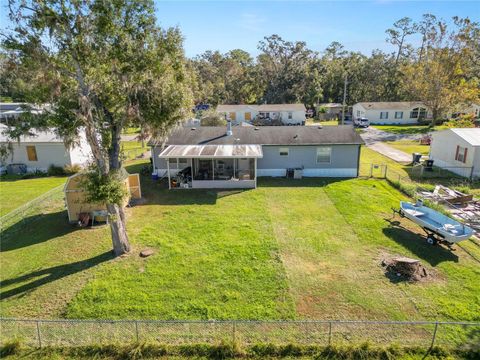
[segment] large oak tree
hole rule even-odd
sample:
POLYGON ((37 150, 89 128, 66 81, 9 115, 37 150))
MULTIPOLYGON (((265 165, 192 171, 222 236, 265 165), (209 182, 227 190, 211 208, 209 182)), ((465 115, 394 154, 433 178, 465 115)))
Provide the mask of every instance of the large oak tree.
POLYGON ((11 129, 14 136, 33 127, 52 127, 70 144, 75 142, 81 129, 85 130, 88 142, 92 150, 96 174, 91 181, 99 187, 99 191, 89 194, 98 200, 107 202, 114 253, 118 256, 130 250, 121 198, 119 174, 122 167, 120 141, 122 129, 127 126, 139 126, 156 136, 163 134, 178 121, 186 116, 186 109, 191 109, 189 77, 185 65, 181 33, 176 29, 161 30, 156 24, 154 4, 152 0, 9 0, 10 20, 14 25, 3 42, 3 47, 10 67, 17 77, 23 77, 25 100, 36 103, 49 103, 52 107, 41 117, 25 117, 22 128, 11 129))

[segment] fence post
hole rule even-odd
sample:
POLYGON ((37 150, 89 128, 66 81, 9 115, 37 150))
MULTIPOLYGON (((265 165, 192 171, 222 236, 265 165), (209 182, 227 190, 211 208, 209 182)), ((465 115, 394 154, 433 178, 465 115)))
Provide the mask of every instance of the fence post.
POLYGON ((329 328, 328 339, 328 343, 329 347, 331 345, 332 329, 332 323, 333 322, 329 321, 329 328))
POLYGON ((139 321, 135 320, 135 324, 136 340, 137 344, 139 341, 139 333, 138 326, 138 322, 139 321))
POLYGON ((374 164, 372 163, 371 162, 370 171, 370 176, 369 177, 371 178, 373 174, 373 168, 374 164))
POLYGON ((236 341, 236 321, 232 321, 232 343, 234 344, 236 341))
POLYGON ((388 177, 388 167, 389 166, 385 165, 385 174, 384 178, 387 179, 388 177))
POLYGON ((39 346, 39 348, 42 348, 42 345, 41 336, 39 323, 41 322, 37 320, 36 322, 37 334, 39 346))
POLYGON ((429 350, 429 351, 433 349, 434 344, 436 337, 436 335, 438 327, 438 322, 436 322, 435 325, 433 334, 431 344, 429 350))

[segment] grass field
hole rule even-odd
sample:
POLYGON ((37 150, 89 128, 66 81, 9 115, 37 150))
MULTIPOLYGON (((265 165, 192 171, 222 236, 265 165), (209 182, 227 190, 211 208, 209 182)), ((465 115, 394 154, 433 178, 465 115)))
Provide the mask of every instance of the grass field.
POLYGON ((422 125, 370 125, 377 129, 399 135, 400 134, 424 134, 435 131, 447 129, 447 127, 443 125, 439 125, 432 128, 430 126, 422 125))
POLYGON ((66 177, 46 177, 27 179, 20 179, 14 176, 2 176, 0 183, 0 216, 4 215, 48 191, 66 182, 66 177))
POLYGON ((427 245, 414 225, 401 219, 401 227, 388 223, 392 209, 404 196, 383 181, 358 179, 344 180, 313 179, 300 181, 262 178, 256 191, 167 191, 164 186, 144 177, 142 184, 147 203, 127 210, 129 235, 134 250, 128 257, 112 259, 108 227, 78 230, 67 224, 65 211, 54 212, 24 231, 21 236, 2 238, 0 258, 1 264, 1 316, 26 317, 199 319, 294 319, 311 318, 334 319, 413 319, 480 320, 480 285, 478 281, 480 252, 478 245, 468 241, 455 251, 427 245), (380 263, 385 254, 411 256, 419 259, 435 275, 433 281, 416 284, 393 281, 384 276, 380 263), (144 260, 137 253, 147 247, 155 250, 155 254, 144 260))
POLYGON ((404 140, 401 140, 397 141, 389 141, 385 143, 389 145, 408 154, 417 153, 419 153, 423 155, 428 155, 430 146, 428 145, 420 145, 418 141, 404 140))

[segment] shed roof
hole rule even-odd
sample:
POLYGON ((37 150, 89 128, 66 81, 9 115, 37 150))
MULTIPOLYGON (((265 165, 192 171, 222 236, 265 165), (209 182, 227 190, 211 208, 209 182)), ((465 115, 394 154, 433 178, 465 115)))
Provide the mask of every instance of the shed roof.
MULTIPOLYGON (((233 145, 312 145, 331 144, 363 144, 363 140, 350 124, 341 126, 326 126, 321 128, 317 126, 270 126, 252 127, 236 126, 232 127, 232 136, 226 135, 226 127, 209 127, 187 128, 179 128, 173 131, 165 143, 167 145, 224 145, 228 144, 233 145)), ((150 142, 151 147, 155 145, 159 142, 150 142)))
POLYGON ((259 158, 263 157, 263 152, 260 145, 169 145, 159 155, 160 158, 259 158))
POLYGON ((226 112, 242 110, 249 109, 257 111, 307 111, 304 105, 300 103, 296 103, 294 104, 272 104, 250 105, 245 104, 235 105, 218 105, 216 110, 219 112, 226 112))
POLYGON ((416 101, 412 101, 414 102, 360 102, 356 104, 363 106, 366 110, 378 110, 391 109, 408 110, 413 108, 423 106, 421 107, 426 107, 422 102, 416 101))
POLYGON ((453 128, 455 129, 450 129, 451 131, 466 141, 473 146, 480 146, 480 128, 453 128))

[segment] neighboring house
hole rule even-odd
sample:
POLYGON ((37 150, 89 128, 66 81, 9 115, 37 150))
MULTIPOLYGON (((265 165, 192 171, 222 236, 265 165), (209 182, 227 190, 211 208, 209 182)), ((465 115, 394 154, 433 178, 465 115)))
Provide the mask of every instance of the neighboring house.
POLYGON ((450 118, 456 118, 462 115, 471 114, 473 114, 474 115, 476 119, 480 119, 480 105, 478 104, 471 104, 470 106, 466 106, 461 109, 461 111, 457 111, 451 114, 450 118))
POLYGON ((251 122, 258 118, 279 121, 285 125, 305 125, 306 109, 303 104, 263 104, 261 105, 218 105, 216 109, 217 112, 224 114, 226 119, 232 121, 233 124, 239 124, 242 122, 251 122))
POLYGON ((302 127, 270 126, 258 127, 242 126, 230 127, 177 128, 162 146, 151 143, 154 173, 161 177, 173 178, 176 173, 181 174, 182 178, 177 180, 184 188, 255 188, 257 176, 267 176, 282 177, 292 173, 292 169, 297 169, 295 176, 316 177, 358 177, 360 147, 363 141, 351 126, 302 127))
POLYGON ((23 113, 28 110, 25 108, 29 108, 28 111, 33 114, 38 114, 42 112, 42 108, 38 107, 25 103, 0 103, 0 123, 6 124, 11 126, 15 124, 16 119, 23 113))
MULTIPOLYGON (((319 119, 324 120, 336 119, 341 118, 342 111, 343 107, 343 105, 339 103, 322 103, 324 104, 319 104, 316 109, 319 119)), ((348 108, 349 107, 345 107, 345 111, 347 114, 348 108)))
POLYGON ((10 147, 11 151, 3 160, 2 166, 10 164, 26 164, 28 172, 41 171, 47 171, 50 165, 62 167, 75 164, 84 165, 91 159, 91 151, 86 139, 84 131, 81 133, 77 144, 69 149, 65 144, 63 140, 51 131, 33 131, 31 136, 21 136, 19 141, 10 138, 5 134, 6 126, 0 124, 0 146, 6 147, 10 147))
POLYGON ((448 170, 461 176, 468 177, 480 177, 480 128, 456 128, 442 131, 437 131, 432 134, 432 142, 430 148, 430 159, 434 160, 434 165, 448 170))
POLYGON ((361 102, 353 105, 352 114, 354 120, 360 118, 367 118, 371 124, 412 124, 416 123, 420 120, 431 118, 431 114, 427 107, 422 102, 361 102))

